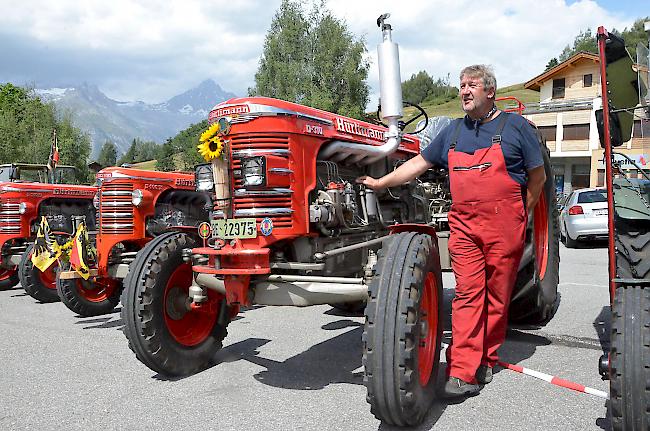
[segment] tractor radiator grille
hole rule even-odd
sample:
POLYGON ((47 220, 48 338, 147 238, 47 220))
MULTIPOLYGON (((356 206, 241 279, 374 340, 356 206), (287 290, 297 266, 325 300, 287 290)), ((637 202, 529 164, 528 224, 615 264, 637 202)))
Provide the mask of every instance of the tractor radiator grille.
MULTIPOLYGON (((242 184, 241 176, 233 178, 233 204, 234 216, 238 218, 250 217, 256 218, 258 225, 264 218, 269 217, 273 222, 274 228, 292 228, 292 215, 294 211, 292 207, 292 190, 288 188, 276 188, 272 187, 258 188, 247 190, 242 184)), ((230 138, 232 168, 233 172, 241 171, 241 159, 246 157, 259 156, 274 156, 286 159, 288 167, 290 155, 289 136, 282 134, 261 134, 259 135, 235 135, 230 138)))
POLYGON ((134 223, 132 199, 132 185, 126 184, 111 184, 109 183, 101 186, 100 196, 99 225, 101 234, 125 235, 132 234, 134 229, 134 223))
POLYGON ((21 228, 19 206, 19 202, 3 201, 0 205, 0 234, 6 234, 19 233, 21 228))

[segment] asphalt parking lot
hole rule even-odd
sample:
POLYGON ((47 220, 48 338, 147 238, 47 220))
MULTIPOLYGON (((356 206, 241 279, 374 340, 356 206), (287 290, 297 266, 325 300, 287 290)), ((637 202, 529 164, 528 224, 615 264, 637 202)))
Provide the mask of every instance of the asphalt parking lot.
MULTIPOLYGON (((128 348, 118 312, 101 317, 79 318, 61 304, 39 304, 18 288, 0 292, 0 430, 151 430, 155 429, 222 430, 391 430, 372 416, 365 400, 361 363, 361 337, 363 318, 341 314, 326 306, 305 308, 255 307, 244 311, 229 327, 229 334, 213 368, 180 380, 166 380, 139 363, 128 348)), ((560 287, 562 301, 554 320, 543 328, 511 328, 501 354, 503 360, 605 391, 609 385, 598 376, 597 361, 608 341, 609 315, 607 284, 607 250, 603 244, 572 249, 561 246, 560 287)), ((584 430, 608 428, 606 400, 564 389, 512 371, 501 370, 479 396, 455 404, 436 403, 422 426, 415 429, 472 430, 544 430, 561 429, 584 430)), ((452 274, 444 274, 445 304, 448 313, 454 285, 452 274)))

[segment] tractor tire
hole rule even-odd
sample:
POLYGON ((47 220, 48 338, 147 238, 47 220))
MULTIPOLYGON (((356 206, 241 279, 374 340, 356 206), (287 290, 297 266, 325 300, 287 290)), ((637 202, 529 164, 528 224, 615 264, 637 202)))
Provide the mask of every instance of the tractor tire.
MULTIPOLYGON (((509 312, 509 318, 511 323, 541 326, 545 325, 552 319, 559 305, 560 297, 557 291, 559 280, 559 236, 560 232, 553 174, 548 150, 543 149, 543 154, 546 178, 538 203, 528 221, 524 250, 519 267, 519 271, 513 291, 509 312)), ((567 245, 571 239, 567 236, 567 245)))
POLYGON ((10 289, 16 286, 19 282, 19 276, 17 267, 12 269, 0 269, 0 291, 10 289))
POLYGON ((392 235, 379 252, 379 257, 369 289, 369 299, 365 311, 365 323, 362 341, 363 347, 364 382, 367 389, 367 400, 375 417, 386 423, 399 426, 411 426, 421 423, 428 411, 435 394, 442 335, 442 280, 437 241, 429 235, 409 232, 392 235))
POLYGON ((35 299, 43 303, 59 302, 59 297, 56 288, 56 272, 59 264, 55 262, 43 272, 34 266, 31 260, 34 244, 31 244, 22 255, 19 267, 19 276, 20 282, 26 293, 35 299))
POLYGON ((610 366, 610 406, 611 422, 613 430, 650 430, 650 288, 638 286, 625 286, 617 288, 612 307, 610 366))
POLYGON ((615 236, 616 258, 617 278, 628 279, 636 278, 645 279, 650 278, 650 233, 647 220, 632 220, 616 217, 615 222, 615 236))
POLYGON ((215 354, 222 346, 222 342, 227 334, 226 328, 232 316, 223 296, 211 290, 207 292, 208 300, 198 309, 187 308, 188 290, 192 282, 193 275, 190 263, 183 262, 182 249, 195 246, 194 238, 184 233, 170 232, 161 235, 149 242, 137 255, 124 282, 124 288, 121 298, 122 305, 121 316, 129 346, 139 360, 152 370, 164 376, 175 377, 190 375, 209 366, 215 354))
POLYGON ((119 302, 122 285, 120 280, 104 278, 94 280, 74 279, 61 279, 57 277, 56 283, 58 295, 62 303, 72 311, 81 316, 88 317, 100 315, 109 313, 114 310, 119 302))

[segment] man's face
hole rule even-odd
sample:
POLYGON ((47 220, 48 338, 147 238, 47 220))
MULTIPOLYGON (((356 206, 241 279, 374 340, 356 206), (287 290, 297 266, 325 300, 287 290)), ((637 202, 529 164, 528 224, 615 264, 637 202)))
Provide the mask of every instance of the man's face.
POLYGON ((481 78, 464 75, 460 82, 460 96, 462 109, 471 117, 478 118, 486 114, 491 108, 494 95, 494 89, 492 88, 486 89, 481 78))

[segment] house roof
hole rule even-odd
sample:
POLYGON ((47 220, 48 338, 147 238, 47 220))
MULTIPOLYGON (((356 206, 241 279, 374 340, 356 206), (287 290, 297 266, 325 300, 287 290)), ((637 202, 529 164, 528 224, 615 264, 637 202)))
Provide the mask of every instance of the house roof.
POLYGON ((525 83, 524 88, 539 91, 542 84, 557 75, 574 66, 578 63, 585 61, 590 61, 596 64, 599 64, 599 56, 592 53, 582 51, 575 54, 571 57, 563 62, 539 75, 525 83))

